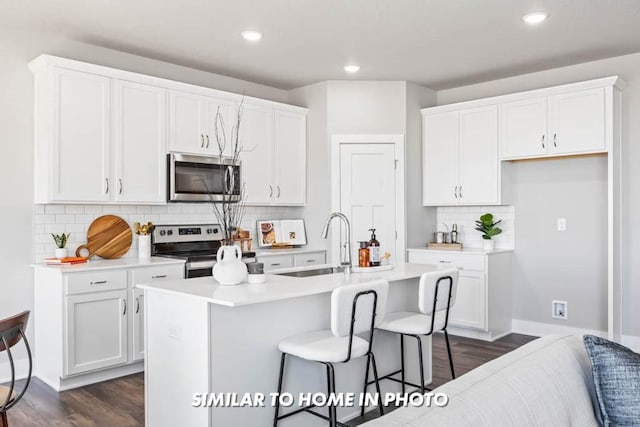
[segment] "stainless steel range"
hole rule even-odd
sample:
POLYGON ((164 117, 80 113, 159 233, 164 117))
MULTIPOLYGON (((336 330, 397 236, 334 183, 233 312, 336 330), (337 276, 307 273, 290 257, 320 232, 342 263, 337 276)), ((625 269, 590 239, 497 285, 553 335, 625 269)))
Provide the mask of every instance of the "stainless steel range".
MULTIPOLYGON (((213 266, 216 262, 216 254, 222 243, 223 235, 219 224, 199 224, 197 225, 157 225, 154 229, 152 235, 152 255, 182 259, 186 260, 185 269, 185 278, 211 276, 213 266)), ((255 262, 255 252, 247 252, 242 255, 244 262, 255 262)))

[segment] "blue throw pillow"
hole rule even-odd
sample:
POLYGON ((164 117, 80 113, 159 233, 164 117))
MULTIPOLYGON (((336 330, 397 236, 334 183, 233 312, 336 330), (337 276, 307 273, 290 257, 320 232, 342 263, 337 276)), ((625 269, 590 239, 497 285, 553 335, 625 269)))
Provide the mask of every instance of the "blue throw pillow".
POLYGON ((640 426, 640 355, 623 346, 605 339, 586 334, 583 338, 586 349, 591 361, 597 398, 602 417, 602 421, 605 427, 640 426))

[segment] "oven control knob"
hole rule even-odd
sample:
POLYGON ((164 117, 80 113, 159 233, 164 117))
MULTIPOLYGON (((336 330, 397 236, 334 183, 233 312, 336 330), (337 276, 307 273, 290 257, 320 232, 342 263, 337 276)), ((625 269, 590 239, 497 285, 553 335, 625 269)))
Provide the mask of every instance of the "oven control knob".
POLYGON ((163 236, 166 234, 165 230, 160 230, 159 233, 162 237, 163 236))
POLYGON ((167 230, 167 235, 171 236, 173 234, 173 230, 167 230))
POLYGON ((220 231, 216 228, 214 228, 213 231, 213 233, 217 233, 220 231))

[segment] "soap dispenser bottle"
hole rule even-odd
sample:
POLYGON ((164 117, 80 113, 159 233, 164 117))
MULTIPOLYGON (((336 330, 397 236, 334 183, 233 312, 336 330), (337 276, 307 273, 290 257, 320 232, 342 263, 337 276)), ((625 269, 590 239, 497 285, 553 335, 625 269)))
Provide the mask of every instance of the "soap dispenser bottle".
POLYGON ((368 243, 369 249, 369 265, 372 267, 380 265, 381 256, 380 251, 380 244, 376 237, 375 233, 376 229, 373 228, 368 230, 371 231, 371 238, 368 243))

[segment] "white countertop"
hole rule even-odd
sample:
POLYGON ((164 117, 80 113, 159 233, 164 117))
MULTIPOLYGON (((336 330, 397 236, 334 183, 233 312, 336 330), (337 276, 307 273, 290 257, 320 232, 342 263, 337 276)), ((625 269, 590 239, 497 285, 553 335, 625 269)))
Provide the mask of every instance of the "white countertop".
POLYGON ((85 263, 70 265, 61 265, 40 263, 32 264, 32 268, 42 268, 59 270, 65 272, 77 272, 126 268, 149 267, 165 265, 184 264, 184 260, 161 257, 152 257, 148 259, 130 258, 110 259, 100 259, 90 260, 85 263))
POLYGON ((327 252, 327 250, 323 248, 313 248, 301 247, 299 248, 279 249, 259 248, 255 250, 256 254, 256 257, 264 256, 287 255, 303 253, 327 252))
POLYGON ((329 292, 340 286, 356 283, 362 283, 377 279, 384 279, 390 282, 421 277, 423 273, 437 270, 442 267, 433 264, 396 264, 392 270, 375 272, 355 273, 347 276, 343 273, 330 274, 301 278, 266 274, 266 283, 256 284, 241 284, 233 286, 221 286, 211 277, 176 280, 168 280, 151 284, 138 284, 137 287, 150 291, 155 291, 186 295, 203 299, 211 303, 230 307, 234 307, 287 299, 329 292))
POLYGON ((477 254, 481 255, 488 254, 486 255, 494 254, 512 252, 515 250, 511 248, 499 248, 492 251, 488 251, 481 248, 465 248, 463 247, 462 251, 450 250, 433 249, 429 249, 425 247, 419 248, 408 248, 407 251, 415 251, 431 253, 459 254, 477 254))

